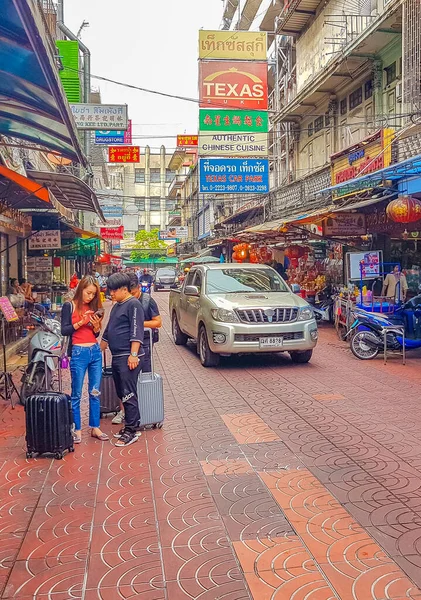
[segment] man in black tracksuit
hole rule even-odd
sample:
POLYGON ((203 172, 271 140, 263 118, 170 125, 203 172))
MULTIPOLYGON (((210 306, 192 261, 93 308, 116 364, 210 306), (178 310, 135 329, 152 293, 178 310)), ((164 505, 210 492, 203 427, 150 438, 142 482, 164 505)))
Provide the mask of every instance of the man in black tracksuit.
POLYGON ((108 324, 102 337, 101 348, 104 352, 109 346, 112 356, 112 370, 117 393, 124 405, 125 411, 125 426, 123 431, 115 435, 118 439, 115 446, 124 447, 137 441, 139 435, 136 431, 140 418, 137 390, 138 377, 141 370, 141 359, 144 354, 143 348, 144 326, 144 311, 141 303, 130 294, 130 277, 123 273, 117 273, 109 277, 108 284, 112 300, 116 302, 111 311, 108 324))

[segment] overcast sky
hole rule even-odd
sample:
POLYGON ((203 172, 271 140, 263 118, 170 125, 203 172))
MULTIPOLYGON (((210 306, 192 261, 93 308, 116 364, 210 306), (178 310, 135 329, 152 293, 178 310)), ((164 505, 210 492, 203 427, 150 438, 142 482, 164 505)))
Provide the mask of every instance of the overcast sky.
MULTIPOLYGON (((91 62, 93 74, 155 90, 196 98, 198 97, 197 83, 198 29, 218 29, 222 18, 223 0, 99 0, 64 0, 65 23, 75 34, 84 20, 89 22, 89 27, 84 29, 81 38, 91 51, 91 62)), ((129 114, 134 126, 134 135, 170 136, 166 139, 132 140, 143 148, 148 140, 153 152, 157 151, 162 143, 173 150, 175 146, 175 136, 180 133, 197 134, 198 104, 165 98, 92 79, 92 88, 100 88, 103 103, 128 104, 129 114)))

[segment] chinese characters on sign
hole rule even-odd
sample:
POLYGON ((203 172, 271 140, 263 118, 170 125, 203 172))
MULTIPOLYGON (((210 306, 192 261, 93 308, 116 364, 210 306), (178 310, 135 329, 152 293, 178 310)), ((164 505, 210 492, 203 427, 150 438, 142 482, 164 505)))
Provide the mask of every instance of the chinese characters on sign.
POLYGON ((323 228, 325 236, 354 236, 365 235, 367 232, 365 214, 359 213, 338 213, 328 218, 324 221, 323 228))
POLYGON ((198 136, 196 135, 177 135, 177 146, 178 148, 183 147, 194 147, 198 146, 198 136))
POLYGON ((268 103, 267 62, 246 63, 242 62, 220 61, 200 61, 199 70, 199 85, 200 107, 214 106, 220 108, 223 104, 228 108, 260 109, 267 110, 268 103))
POLYGON ((267 54, 267 35, 265 32, 221 31, 215 31, 199 30, 199 59, 235 59, 251 61, 256 60, 266 60, 267 54))
POLYGON ((200 188, 200 193, 217 193, 221 194, 234 193, 269 193, 269 161, 266 159, 237 159, 227 158, 225 159, 199 159, 200 188))
POLYGON ((100 228, 100 234, 103 239, 110 240, 120 240, 124 239, 124 228, 125 227, 121 226, 120 227, 108 228, 100 228))
POLYGON ((43 231, 33 232, 33 235, 29 238, 28 245, 29 250, 40 250, 61 249, 61 235, 60 230, 45 230, 43 231))
POLYGON ((109 163, 140 163, 140 147, 136 146, 109 146, 109 163))
POLYGON ((70 105, 77 129, 94 130, 108 130, 112 128, 115 130, 125 130, 128 128, 127 105, 107 105, 85 104, 70 104, 70 105))
POLYGON ((268 133, 268 113, 264 111, 230 110, 212 110, 200 109, 199 114, 199 131, 226 131, 268 133))

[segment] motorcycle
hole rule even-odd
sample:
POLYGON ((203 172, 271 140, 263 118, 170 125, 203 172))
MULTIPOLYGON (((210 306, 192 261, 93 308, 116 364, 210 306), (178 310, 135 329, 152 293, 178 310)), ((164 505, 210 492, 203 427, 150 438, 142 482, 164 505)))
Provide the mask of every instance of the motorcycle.
MULTIPOLYGON (((377 313, 369 313, 365 311, 354 311, 354 321, 346 336, 351 336, 350 345, 352 353, 361 360, 372 360, 384 349, 384 337, 385 327, 391 327, 395 326, 404 327, 405 333, 405 351, 413 349, 421 348, 421 295, 418 295, 397 308, 393 314, 388 316, 377 313)), ((398 331, 388 331, 386 335, 386 348, 390 351, 401 351, 404 343, 403 336, 398 331)))
POLYGON ((142 293, 152 294, 151 293, 152 283, 150 282, 142 281, 141 283, 141 287, 142 293))
POLYGON ((327 286, 316 295, 315 302, 312 306, 314 315, 317 322, 327 322, 332 323, 334 320, 334 301, 332 295, 332 286, 327 286))
POLYGON ((58 363, 62 354, 63 340, 61 333, 61 329, 60 322, 56 320, 43 315, 32 313, 31 318, 40 328, 31 339, 29 344, 28 353, 28 365, 21 379, 22 386, 21 391, 21 403, 24 405, 28 396, 33 394, 40 393, 53 389, 53 380, 55 372, 59 369, 58 363))

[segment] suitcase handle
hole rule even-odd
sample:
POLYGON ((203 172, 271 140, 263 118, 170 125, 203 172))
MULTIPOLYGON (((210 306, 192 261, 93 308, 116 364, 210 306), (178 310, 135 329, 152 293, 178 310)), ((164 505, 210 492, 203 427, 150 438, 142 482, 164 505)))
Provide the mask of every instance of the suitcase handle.
POLYGON ((154 345, 153 338, 153 329, 149 328, 144 328, 144 332, 145 332, 149 333, 150 341, 150 353, 151 367, 151 371, 152 377, 155 373, 154 365, 153 350, 154 345))

